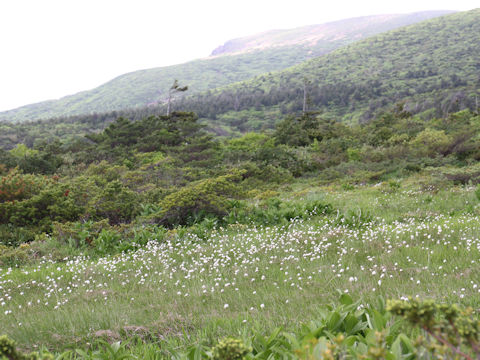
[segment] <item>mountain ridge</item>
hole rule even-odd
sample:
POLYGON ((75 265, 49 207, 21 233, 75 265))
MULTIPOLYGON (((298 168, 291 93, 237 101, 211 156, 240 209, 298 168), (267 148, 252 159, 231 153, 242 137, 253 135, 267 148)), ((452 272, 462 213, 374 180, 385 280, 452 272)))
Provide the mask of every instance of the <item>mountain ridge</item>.
MULTIPOLYGON (((178 79, 182 83, 190 86, 189 94, 202 92, 252 78, 259 75, 284 69, 302 62, 311 58, 323 55, 349 43, 358 40, 358 33, 355 38, 350 31, 350 38, 346 37, 340 39, 323 41, 313 46, 306 46, 302 44, 297 44, 285 46, 275 46, 261 50, 253 48, 249 51, 239 54, 227 54, 194 60, 181 64, 157 68, 139 70, 121 75, 93 89, 66 96, 56 100, 51 100, 27 105, 0 113, 0 121, 11 121, 18 122, 59 117, 136 108, 161 103, 166 100, 166 94, 174 79, 178 79)), ((447 11, 441 11, 423 12, 397 16, 394 22, 383 22, 380 28, 374 22, 366 23, 365 18, 380 19, 382 15, 367 17, 346 19, 342 21, 333 22, 337 28, 343 23, 351 27, 352 22, 361 21, 359 26, 365 30, 359 37, 394 28, 427 18, 439 16, 447 11)), ((308 25, 306 28, 326 25, 308 25)), ((299 27, 288 31, 298 32, 299 27)))
POLYGON ((480 9, 448 15, 380 34, 346 46, 327 54, 273 74, 262 75, 251 80, 231 85, 208 94, 201 94, 183 99, 180 106, 216 123, 242 123, 241 131, 254 131, 262 129, 268 121, 271 127, 275 120, 291 113, 298 113, 302 111, 305 83, 312 110, 323 112, 325 116, 349 122, 364 121, 370 119, 387 107, 403 101, 407 110, 430 118, 434 116, 443 117, 450 112, 467 108, 474 109, 476 97, 480 97, 480 9), (233 98, 238 105, 234 106, 233 98))
POLYGON ((304 26, 288 29, 276 29, 267 31, 249 36, 242 37, 230 40, 212 51, 211 56, 223 54, 236 54, 257 49, 262 49, 268 47, 286 46, 296 44, 305 44, 311 46, 317 45, 320 41, 328 41, 344 39, 347 35, 354 36, 361 38, 371 35, 368 28, 364 26, 373 21, 379 26, 390 23, 395 20, 400 21, 406 16, 411 19, 416 18, 421 21, 427 18, 445 15, 456 12, 449 10, 439 10, 437 11, 427 11, 404 14, 385 14, 356 17, 323 23, 304 26), (360 31, 367 31, 367 34, 354 34, 360 31))

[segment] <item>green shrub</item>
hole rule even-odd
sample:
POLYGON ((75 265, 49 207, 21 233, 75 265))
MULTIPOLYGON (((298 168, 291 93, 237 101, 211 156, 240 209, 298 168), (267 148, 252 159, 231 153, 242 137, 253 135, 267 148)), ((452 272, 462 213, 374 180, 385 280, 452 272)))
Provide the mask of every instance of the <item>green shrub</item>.
POLYGON ((388 181, 388 183, 389 187, 392 192, 395 192, 401 188, 401 183, 398 181, 392 179, 388 181))
POLYGON ((98 236, 103 229, 110 227, 107 219, 96 222, 91 221, 81 222, 68 222, 62 223, 58 222, 54 222, 52 226, 53 230, 52 233, 52 237, 57 240, 61 244, 67 244, 71 247, 78 248, 85 248, 93 243, 93 240, 98 237, 98 236))
POLYGON ((30 242, 35 239, 35 229, 29 229, 22 227, 15 226, 12 224, 0 224, 0 245, 5 245, 15 247, 21 244, 30 242))
POLYGON ((50 183, 38 193, 28 198, 19 201, 15 201, 0 203, 0 223, 10 223, 16 226, 36 226, 42 231, 50 231, 52 221, 70 221, 75 220, 79 217, 83 210, 78 204, 75 198, 71 196, 68 184, 50 183))
POLYGON ((230 174, 211 179, 204 180, 181 189, 165 197, 159 204, 161 210, 151 217, 157 223, 167 226, 191 224, 204 218, 209 215, 219 217, 226 215, 229 209, 229 198, 238 197, 241 192, 238 182, 242 180, 243 171, 235 171, 230 174))
POLYGON ((106 184, 102 191, 93 198, 89 203, 89 208, 96 218, 107 218, 111 225, 130 221, 138 214, 138 194, 127 188, 117 179, 106 184))
POLYGON ((122 241, 122 236, 118 233, 112 230, 102 229, 100 233, 97 237, 93 242, 93 247, 94 245, 95 252, 102 256, 114 253, 115 251, 120 245, 122 241))
POLYGON ((241 340, 232 338, 225 338, 218 343, 213 349, 212 354, 212 360, 240 360, 244 359, 247 354, 251 351, 241 340))
POLYGON ((107 219, 96 222, 91 221, 81 222, 54 223, 51 240, 63 245, 68 245, 69 248, 84 250, 89 250, 95 254, 103 256, 108 254, 112 254, 130 250, 146 245, 151 240, 162 241, 166 230, 161 227, 140 225, 136 224, 122 224, 114 226, 110 225, 107 219))
POLYGON ((320 201, 306 201, 293 202, 283 201, 277 198, 269 198, 257 205, 248 203, 241 201, 235 201, 231 203, 231 210, 228 215, 223 218, 223 221, 229 224, 233 224, 237 223, 248 224, 254 223, 264 225, 281 224, 296 218, 301 219, 307 219, 313 216, 330 214, 334 211, 330 204, 326 204, 320 201))
POLYGON ((419 154, 431 157, 433 157, 439 154, 444 154, 448 149, 448 147, 453 139, 442 130, 436 130, 431 128, 427 128, 421 132, 410 142, 413 147, 416 148, 419 154))
POLYGON ((450 167, 440 168, 439 171, 445 178, 451 181, 455 184, 466 184, 470 183, 475 184, 480 184, 480 164, 477 163, 471 166, 465 167, 450 167))
POLYGON ((45 184, 44 178, 28 174, 23 174, 16 168, 10 170, 6 175, 0 177, 0 203, 5 202, 12 202, 21 200, 29 197, 39 191, 45 184))
POLYGON ((245 172, 245 176, 248 187, 255 187, 255 183, 274 183, 279 184, 287 182, 293 179, 292 173, 287 169, 269 164, 262 165, 258 165, 252 162, 246 162, 239 165, 245 172))
POLYGON ((479 358, 480 354, 480 319, 472 308, 461 308, 456 305, 438 304, 432 300, 426 300, 422 301, 410 298, 408 301, 389 301, 387 307, 388 311, 407 320, 413 326, 422 330, 426 333, 428 338, 417 342, 424 350, 440 358, 463 358, 468 359, 479 358))
POLYGON ((34 352, 27 354, 23 354, 17 351, 15 342, 7 337, 5 334, 0 337, 0 360, 53 360, 54 358, 52 354, 44 352, 41 354, 34 352))
POLYGON ((0 267, 12 267, 21 265, 26 263, 30 259, 31 253, 30 248, 28 244, 23 244, 18 247, 12 247, 0 245, 0 267))
POLYGON ((345 213, 341 215, 339 211, 334 221, 337 226, 343 226, 351 228, 359 228, 373 221, 373 217, 371 216, 369 212, 361 209, 355 210, 350 209, 345 213))

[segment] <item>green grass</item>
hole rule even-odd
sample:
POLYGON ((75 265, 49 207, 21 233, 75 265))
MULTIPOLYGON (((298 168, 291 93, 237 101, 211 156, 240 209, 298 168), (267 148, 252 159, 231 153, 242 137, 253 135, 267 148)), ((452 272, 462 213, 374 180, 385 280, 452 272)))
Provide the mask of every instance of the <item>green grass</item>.
POLYGON ((367 304, 380 295, 393 299, 411 296, 479 307, 480 263, 480 239, 479 206, 472 187, 460 187, 426 191, 414 178, 393 193, 386 184, 370 187, 358 187, 350 191, 342 191, 335 187, 327 188, 315 187, 308 183, 294 185, 292 191, 282 195, 302 200, 329 201, 336 210, 359 215, 358 209, 367 212, 372 221, 364 224, 350 224, 348 215, 343 224, 336 214, 325 217, 315 217, 307 221, 294 221, 285 226, 262 227, 235 225, 212 232, 205 241, 191 235, 181 236, 171 230, 167 241, 161 243, 151 242, 145 249, 100 259, 76 258, 56 264, 46 260, 34 266, 0 270, 0 332, 8 335, 26 349, 35 349, 44 345, 57 352, 71 347, 87 347, 102 333, 112 340, 126 339, 136 334, 144 338, 146 343, 182 349, 194 343, 215 344, 220 337, 250 335, 256 331, 269 332, 279 326, 287 330, 297 330, 303 322, 316 317, 320 305, 338 301, 338 291, 347 293, 367 304), (475 203, 468 209, 467 202, 475 203))

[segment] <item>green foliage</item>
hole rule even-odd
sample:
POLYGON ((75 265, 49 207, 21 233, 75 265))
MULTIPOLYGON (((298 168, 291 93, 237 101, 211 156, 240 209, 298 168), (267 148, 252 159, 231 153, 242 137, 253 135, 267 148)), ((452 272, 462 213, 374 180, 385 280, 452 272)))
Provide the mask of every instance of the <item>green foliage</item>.
POLYGON ((254 205, 239 201, 235 201, 231 203, 231 210, 222 220, 229 224, 234 224, 238 223, 245 224, 250 224, 269 225, 286 223, 294 219, 306 219, 315 216, 321 216, 331 214, 333 210, 332 206, 319 201, 304 201, 300 202, 290 201, 283 201, 277 198, 273 197, 254 205))
POLYGON ((0 245, 0 267, 9 267, 21 265, 27 262, 31 258, 31 254, 29 245, 23 242, 19 247, 15 247, 0 245))
POLYGON ((17 144, 17 146, 9 151, 10 155, 12 156, 12 160, 19 168, 25 172, 33 173, 50 174, 54 173, 57 168, 62 164, 62 161, 55 150, 59 150, 52 145, 48 146, 47 152, 29 148, 24 144, 17 144))
POLYGON ((465 167, 446 167, 440 168, 435 172, 440 174, 442 176, 451 181, 455 184, 466 184, 470 183, 475 184, 480 184, 480 163, 476 163, 472 165, 465 167))
POLYGON ((222 216, 227 214, 229 207, 229 198, 238 197, 241 191, 237 183, 242 180, 243 171, 233 171, 228 175, 224 175, 216 178, 204 180, 186 187, 167 196, 159 203, 160 211, 153 216, 157 223, 168 226, 189 224, 200 220, 209 215, 218 216, 222 216))
POLYGON ((335 223, 339 226, 344 226, 350 228, 359 228, 365 226, 373 221, 373 217, 369 213, 369 212, 361 209, 355 210, 350 209, 346 213, 342 214, 338 211, 335 219, 335 223))
POLYGON ((0 360, 53 360, 54 358, 52 354, 44 352, 40 353, 34 352, 28 354, 24 354, 20 352, 16 349, 16 345, 14 341, 10 339, 5 335, 1 335, 0 338, 0 360))
POLYGON ((42 179, 29 174, 24 174, 17 168, 12 169, 5 175, 0 177, 0 203, 5 202, 12 202, 24 199, 29 197, 40 189, 43 185, 42 179))
POLYGON ((70 191, 67 185, 51 182, 37 193, 26 199, 15 202, 15 201, 0 203, 0 223, 10 223, 19 226, 37 226, 46 231, 50 230, 51 221, 67 221, 77 219, 81 212, 81 208, 72 195, 70 197, 70 191))
POLYGON ((378 305, 365 308, 361 307, 347 294, 341 294, 339 300, 340 306, 324 306, 319 311, 319 317, 302 326, 298 332, 283 332, 278 327, 270 335, 266 336, 258 332, 244 344, 239 340, 229 339, 221 341, 213 349, 213 355, 220 348, 224 350, 223 357, 212 357, 227 359, 228 354, 235 354, 239 358, 270 359, 274 358, 293 359, 337 359, 347 357, 357 359, 367 358, 371 359, 380 358, 396 359, 413 358, 414 347, 413 342, 406 336, 399 332, 400 322, 393 319, 385 309, 385 304, 383 298, 378 298, 378 305))
POLYGON ((241 340, 232 338, 225 338, 220 341, 212 350, 212 360, 240 360, 244 359, 247 354, 251 351, 241 340))
MULTIPOLYGON (((257 35, 255 40, 240 40, 249 43, 267 42, 259 52, 249 46, 245 49, 240 44, 240 50, 248 50, 243 53, 212 57, 207 59, 191 61, 183 64, 137 71, 122 75, 97 88, 60 99, 27 106, 1 113, 0 120, 22 121, 36 119, 43 119, 68 115, 83 114, 92 114, 87 121, 93 122, 103 115, 97 114, 101 112, 139 108, 138 112, 142 112, 141 119, 148 112, 157 114, 166 112, 158 109, 158 105, 164 103, 168 97, 167 92, 175 78, 189 85, 189 92, 196 93, 242 81, 264 74, 284 69, 314 57, 319 56, 365 37, 448 13, 443 11, 433 11, 414 14, 391 16, 387 22, 383 16, 342 20, 334 23, 326 24, 319 29, 321 37, 315 44, 311 43, 312 31, 316 30, 310 26, 286 30, 282 33, 275 31, 268 36, 264 33, 257 35), (325 37, 325 32, 332 34, 342 34, 342 36, 325 37), (306 38, 310 40, 307 46, 302 45, 306 38)), ((223 53, 232 49, 223 48, 223 53)), ((237 48, 239 39, 235 41, 237 48)), ((53 129, 44 129, 48 132, 53 129)))
POLYGON ((456 305, 438 304, 432 300, 428 300, 420 301, 416 299, 410 299, 407 301, 390 301, 387 308, 390 312, 407 320, 410 324, 423 330, 427 333, 429 338, 421 344, 427 352, 444 358, 459 357, 467 359, 472 359, 480 355, 480 320, 471 308, 462 309, 456 305))
POLYGON ((34 240, 36 232, 35 229, 30 229, 23 227, 15 226, 10 223, 6 224, 0 224, 0 245, 6 245, 15 247, 21 245, 21 244, 30 242, 34 240))
POLYGON ((412 141, 412 145, 427 156, 435 156, 439 154, 444 154, 452 140, 447 136, 443 130, 436 130, 428 128, 418 134, 412 141))
POLYGON ((92 199, 89 205, 94 213, 96 218, 107 218, 111 224, 117 224, 123 222, 130 222, 138 212, 138 195, 134 192, 126 187, 117 179, 106 184, 102 191, 92 199))
MULTIPOLYGON (((398 116, 406 117, 410 114, 419 114, 422 118, 443 117, 463 109, 475 110, 479 83, 476 64, 480 48, 479 36, 480 32, 479 9, 449 15, 378 35, 340 49, 326 55, 276 73, 263 76, 208 93, 195 95, 182 101, 182 107, 197 112, 201 118, 222 119, 222 115, 234 111, 258 110, 257 121, 265 118, 268 113, 276 109, 284 115, 292 113, 298 114, 302 111, 304 79, 308 79, 310 84, 306 90, 312 104, 310 109, 322 112, 325 116, 344 120, 349 123, 365 122, 399 101, 404 106, 397 112, 398 116), (425 56, 436 60, 425 62, 425 56)), ((385 126, 370 134, 382 142, 388 140, 394 134, 385 126)), ((237 127, 247 131, 256 129, 246 128, 243 122, 237 127)), ((256 119, 248 119, 249 123, 254 123, 256 119)), ((292 128, 286 125, 284 129, 292 128)))

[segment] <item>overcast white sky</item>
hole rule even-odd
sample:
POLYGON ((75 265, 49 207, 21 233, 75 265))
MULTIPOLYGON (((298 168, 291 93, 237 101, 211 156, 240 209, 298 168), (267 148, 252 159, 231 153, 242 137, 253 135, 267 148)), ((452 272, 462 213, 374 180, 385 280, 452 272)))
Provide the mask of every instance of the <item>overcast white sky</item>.
POLYGON ((427 10, 469 10, 480 6, 478 0, 406 0, 400 1, 378 0, 234 0, 5 0, 0 0, 0 111, 31 103, 64 96, 95 87, 121 74, 141 69, 175 64, 206 56, 216 47, 230 39, 272 29, 289 28, 366 15, 394 13, 406 13, 427 10))

